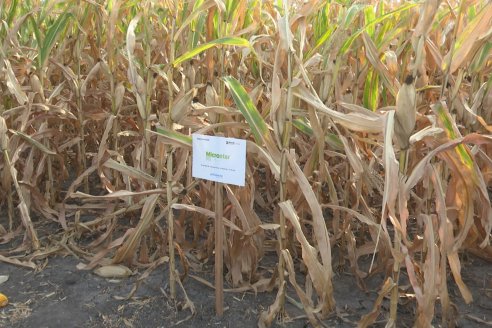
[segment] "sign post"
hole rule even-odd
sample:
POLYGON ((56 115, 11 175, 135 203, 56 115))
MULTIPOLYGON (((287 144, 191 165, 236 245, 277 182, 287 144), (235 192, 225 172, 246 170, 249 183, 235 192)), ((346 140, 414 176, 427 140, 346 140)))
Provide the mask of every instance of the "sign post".
POLYGON ((224 233, 222 217, 223 217, 223 200, 222 198, 223 194, 222 189, 223 187, 221 182, 215 182, 215 305, 216 313, 220 318, 223 314, 224 309, 223 300, 223 245, 224 233))
POLYGON ((223 183, 241 186, 245 186, 246 146, 246 141, 240 139, 220 137, 206 135, 192 134, 192 141, 193 152, 192 159, 192 176, 216 182, 214 195, 215 199, 214 205, 215 209, 215 295, 215 306, 217 315, 222 316, 224 311, 223 302, 223 247, 224 242, 223 215, 223 183))

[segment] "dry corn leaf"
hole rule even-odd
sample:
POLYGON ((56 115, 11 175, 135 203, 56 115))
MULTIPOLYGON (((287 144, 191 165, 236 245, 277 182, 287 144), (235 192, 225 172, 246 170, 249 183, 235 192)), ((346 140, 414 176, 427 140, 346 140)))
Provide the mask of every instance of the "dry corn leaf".
MULTIPOLYGON (((296 280, 296 275, 292 258, 288 250, 282 250, 281 255, 284 259, 288 273, 289 281, 294 288, 301 301, 305 312, 311 324, 316 328, 321 327, 321 325, 316 315, 320 310, 318 306, 318 308, 314 308, 312 301, 308 296, 302 289, 298 284, 296 280)), ((319 306, 325 306, 322 302, 319 306)))
MULTIPOLYGON (((215 212, 209 210, 204 208, 192 205, 184 204, 173 203, 171 207, 174 209, 179 210, 185 210, 193 212, 197 212, 207 217, 212 219, 215 218, 215 212)), ((222 220, 225 227, 228 227, 235 231, 242 232, 242 229, 240 228, 229 220, 223 216, 222 220)))
MULTIPOLYGON (((132 229, 127 229, 124 235, 116 239, 109 243, 109 245, 101 250, 96 254, 90 258, 90 262, 88 264, 80 263, 76 265, 77 269, 82 270, 91 270, 98 265, 108 265, 112 264, 109 259, 105 258, 106 255, 115 248, 121 246, 124 242, 134 231, 133 227, 132 229)), ((114 214, 111 214, 111 217, 114 217, 114 214)), ((70 245, 73 247, 75 245, 70 245)))
POLYGON ((347 139, 342 135, 340 133, 339 138, 342 142, 344 146, 344 149, 348 159, 350 166, 355 174, 354 179, 358 180, 364 171, 363 164, 359 154, 357 154, 355 150, 353 150, 347 139))
POLYGON ((427 137, 434 138, 436 138, 443 133, 445 131, 441 128, 428 126, 418 131, 411 136, 408 143, 413 144, 422 140, 427 137))
POLYGON ((113 263, 132 262, 133 258, 136 254, 137 248, 140 244, 141 237, 149 230, 152 220, 154 216, 154 212, 157 201, 159 197, 159 194, 152 194, 147 197, 142 210, 139 222, 136 227, 131 233, 128 238, 124 243, 117 251, 113 259, 113 263))
POLYGON ((471 303, 473 301, 473 297, 471 292, 462 279, 461 272, 461 265, 457 251, 451 251, 448 255, 448 262, 455 281, 458 287, 463 298, 467 304, 471 303))
POLYGON ((157 183, 156 178, 146 173, 139 169, 132 166, 120 163, 112 159, 109 159, 103 163, 103 166, 120 172, 129 177, 150 183, 155 185, 157 183))
MULTIPOLYGON (((278 16, 277 21, 278 31, 280 40, 279 44, 281 49, 284 51, 290 51, 294 52, 293 43, 293 36, 292 32, 290 28, 290 22, 288 17, 289 9, 290 8, 286 8, 285 12, 285 16, 278 16)), ((283 6, 287 6, 287 1, 285 1, 283 6)))
MULTIPOLYGON (((171 112, 171 117, 173 121, 173 122, 177 122, 179 123, 183 117, 184 117, 190 112, 193 98, 194 98, 196 93, 196 89, 191 89, 182 96, 176 99, 175 100, 172 107, 171 112)), ((216 105, 219 103, 215 104, 216 105)))
POLYGON ((98 196, 82 193, 84 192, 76 192, 69 196, 71 198, 77 198, 97 200, 116 199, 124 199, 127 197, 139 196, 143 196, 155 194, 165 194, 167 190, 163 189, 154 189, 152 190, 146 190, 139 192, 134 192, 123 190, 119 190, 109 194, 100 196, 98 196))
POLYGON ((250 155, 254 155, 258 156, 258 160, 263 162, 269 167, 271 172, 274 176, 276 180, 279 180, 280 176, 280 165, 275 162, 274 158, 269 154, 267 150, 261 147, 257 144, 253 142, 248 140, 246 146, 247 146, 247 150, 248 156, 250 155))
MULTIPOLYGON (((310 244, 305 235, 300 224, 300 220, 297 215, 291 200, 279 203, 279 205, 287 219, 291 222, 297 239, 301 245, 302 251, 302 258, 308 270, 308 273, 319 298, 320 307, 322 308, 323 313, 332 311, 335 306, 335 302, 333 298, 332 275, 331 261, 325 264, 320 263, 317 256, 318 250, 310 244)), ((322 258, 327 255, 326 254, 329 250, 329 243, 327 247, 319 241, 318 241, 322 258)), ((326 231, 326 227, 319 232, 326 231)), ((315 227, 315 232, 319 228, 315 227)), ((331 260, 331 254, 329 256, 331 260)))
POLYGON ((259 257, 258 250, 252 237, 246 237, 239 233, 235 232, 231 232, 228 237, 228 241, 231 246, 227 249, 226 256, 226 263, 228 266, 233 286, 239 286, 244 285, 245 282, 250 283, 255 279, 257 264, 259 257))
POLYGON ((22 261, 14 258, 11 258, 4 256, 0 254, 0 262, 2 262, 6 263, 23 267, 33 269, 37 269, 37 267, 35 263, 34 263, 30 260, 26 261, 22 261))
POLYGON ((472 50, 478 43, 484 43, 492 34, 492 29, 489 28, 492 26, 492 3, 487 3, 482 9, 465 28, 462 33, 459 34, 453 49, 449 50, 443 61, 444 66, 442 71, 446 70, 451 56, 452 56, 451 61, 450 73, 454 73, 458 68, 462 67, 463 63, 472 55, 473 55, 472 50))
POLYGON ((443 323, 451 323, 454 318, 454 312, 452 309, 447 286, 447 254, 452 247, 452 229, 452 223, 448 220, 443 185, 440 177, 434 165, 431 176, 432 182, 436 191, 435 195, 436 211, 440 222, 439 224, 438 233, 440 241, 440 266, 438 274, 440 279, 438 290, 441 304, 442 303, 443 323))
POLYGON ((152 262, 148 268, 137 278, 135 283, 128 295, 123 297, 121 296, 115 296, 113 297, 117 300, 128 300, 133 297, 133 296, 137 290, 142 281, 149 277, 150 274, 158 267, 163 264, 170 261, 168 256, 164 256, 152 262))
POLYGON ((8 275, 0 275, 0 285, 7 281, 8 281, 9 277, 8 275))
MULTIPOLYGON (((4 161, 9 171, 20 201, 18 208, 20 212, 21 220, 23 225, 26 230, 26 235, 30 241, 31 245, 34 250, 38 250, 40 246, 40 242, 37 236, 37 232, 33 225, 30 214, 29 208, 26 202, 24 195, 28 196, 30 195, 27 191, 25 192, 19 184, 17 176, 17 171, 14 166, 10 162, 8 153, 5 149, 3 153, 4 161)), ((0 254, 0 261, 2 261, 2 257, 0 254)), ((32 150, 30 153, 32 154, 32 150)), ((27 200, 29 201, 29 197, 27 200)))
POLYGON ((466 317, 471 320, 485 326, 492 327, 492 320, 487 321, 487 320, 482 319, 477 316, 469 314, 466 314, 466 317))
POLYGON ((87 84, 91 82, 98 74, 100 70, 101 66, 101 62, 97 62, 91 69, 88 74, 84 80, 81 85, 80 92, 80 96, 81 94, 82 98, 85 98, 87 86, 87 84))
MULTIPOLYGON (((418 304, 416 326, 421 327, 430 327, 434 318, 434 313, 435 309, 434 305, 438 296, 437 285, 440 283, 439 278, 439 268, 440 258, 438 246, 435 242, 434 228, 432 222, 432 218, 428 215, 421 214, 425 228, 424 234, 425 244, 427 246, 426 257, 423 268, 424 280, 422 288, 422 298, 417 298, 417 302, 418 304)), ((407 266, 407 270, 412 268, 407 266)))
POLYGON ((419 20, 417 24, 413 33, 413 37, 419 37, 423 35, 427 35, 431 29, 434 18, 440 6, 441 0, 429 0, 421 5, 420 12, 418 16, 419 20))
POLYGON ((313 218, 314 234, 315 234, 325 273, 325 274, 331 286, 332 273, 331 262, 332 264, 330 240, 328 232, 323 215, 321 207, 312 188, 307 179, 301 170, 294 157, 291 153, 286 153, 286 156, 289 162, 291 168, 298 182, 300 188, 305 197, 306 201, 310 207, 313 218))
POLYGON ((388 278, 382 287, 374 304, 373 310, 369 313, 363 316, 356 327, 361 328, 365 328, 373 325, 380 313, 382 303, 384 299, 391 291, 395 285, 392 279, 388 278))
POLYGON ((208 112, 212 111, 217 114, 230 116, 237 115, 241 115, 240 111, 237 110, 233 108, 222 106, 206 106, 200 103, 196 102, 191 104, 192 109, 193 107, 192 114, 195 115, 203 115, 208 112))
POLYGON ((284 301, 286 288, 286 282, 284 281, 282 285, 279 286, 277 293, 274 303, 269 306, 268 310, 261 312, 258 323, 258 328, 265 328, 270 327, 272 323, 277 317, 279 313, 283 310, 281 305, 284 301))
POLYGON ((26 94, 22 89, 22 88, 17 79, 12 69, 10 62, 6 59, 4 59, 4 62, 6 70, 7 86, 10 92, 15 96, 17 101, 20 105, 24 105, 28 102, 28 98, 26 94))
POLYGON ((373 114, 351 113, 345 114, 329 108, 320 100, 318 96, 302 85, 299 85, 293 89, 293 94, 297 97, 305 101, 319 110, 319 113, 327 115, 333 119, 336 122, 349 129, 360 132, 371 133, 381 133, 383 129, 383 117, 380 115, 376 116, 373 114))
POLYGON ((405 183, 405 192, 409 193, 412 188, 416 185, 421 178, 427 172, 427 168, 431 160, 438 154, 446 161, 452 170, 459 178, 462 183, 460 190, 468 200, 463 204, 466 209, 466 217, 465 221, 467 225, 461 230, 456 241, 455 248, 458 248, 464 240, 473 222, 470 218, 473 214, 473 190, 478 189, 482 195, 481 198, 485 205, 483 208, 489 213, 480 219, 486 232, 481 246, 485 247, 488 244, 490 231, 492 230, 492 217, 490 210, 490 202, 484 187, 483 176, 479 174, 474 166, 470 167, 462 162, 462 158, 456 159, 457 153, 454 149, 459 145, 469 143, 473 143, 479 145, 492 143, 492 137, 472 133, 464 137, 454 139, 443 144, 429 152, 424 158, 419 161, 408 178, 405 183))

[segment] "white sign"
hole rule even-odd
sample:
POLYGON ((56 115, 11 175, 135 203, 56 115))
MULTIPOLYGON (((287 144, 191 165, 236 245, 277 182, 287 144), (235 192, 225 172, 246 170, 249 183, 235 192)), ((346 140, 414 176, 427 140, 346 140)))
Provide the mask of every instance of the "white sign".
POLYGON ((223 183, 241 186, 245 185, 246 146, 246 141, 241 139, 219 137, 206 135, 192 134, 192 141, 193 152, 192 159, 192 176, 195 177, 223 183))

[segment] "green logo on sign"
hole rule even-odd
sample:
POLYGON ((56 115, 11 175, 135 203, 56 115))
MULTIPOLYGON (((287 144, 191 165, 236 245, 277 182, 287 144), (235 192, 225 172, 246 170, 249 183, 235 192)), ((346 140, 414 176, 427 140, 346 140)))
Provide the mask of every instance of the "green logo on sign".
POLYGON ((211 160, 212 158, 219 159, 223 159, 228 160, 230 159, 230 155, 215 153, 208 151, 206 153, 206 158, 207 160, 211 160))

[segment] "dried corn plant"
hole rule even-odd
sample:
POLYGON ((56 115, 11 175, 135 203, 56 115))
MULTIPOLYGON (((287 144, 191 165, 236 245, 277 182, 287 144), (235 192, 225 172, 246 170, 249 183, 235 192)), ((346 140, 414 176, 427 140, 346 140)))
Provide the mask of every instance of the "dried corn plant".
POLYGON ((120 264, 154 269, 168 260, 174 269, 175 250, 185 270, 174 277, 178 281, 186 276, 188 267, 213 257, 214 184, 191 178, 191 133, 226 135, 247 140, 247 175, 245 188, 226 187, 223 202, 225 278, 235 287, 277 292, 277 300, 259 319, 259 326, 268 326, 283 312, 288 283, 292 285, 314 327, 335 309, 336 300, 333 295, 333 269, 347 264, 356 284, 364 289, 366 277, 379 273, 387 276, 373 310, 361 318, 359 325, 366 328, 378 318, 384 296, 392 297, 387 326, 395 326, 400 290, 400 276, 407 276, 416 298, 415 326, 431 326, 437 301, 441 302, 443 325, 452 325, 453 317, 446 279, 449 271, 467 303, 473 299, 460 274, 459 252, 465 250, 492 262, 490 239, 492 212, 488 190, 492 184, 492 124, 491 49, 492 3, 480 1, 371 2, 311 1, 200 0, 196 1, 88 2, 58 1, 4 1, 0 10, 0 100, 0 183, 2 212, 8 213, 0 225, 0 242, 18 245, 0 253, 0 261, 36 268, 35 261, 57 252, 68 252, 82 259, 78 269, 110 268, 120 264), (45 222, 55 222, 63 231, 48 242, 38 236, 38 227, 45 222), (261 259, 270 255, 276 256, 278 265, 267 272, 259 267, 261 259), (297 261, 302 261, 307 289, 299 286, 297 261), (22 260, 12 256, 29 250, 22 260), (372 257, 369 268, 360 259, 372 257))

